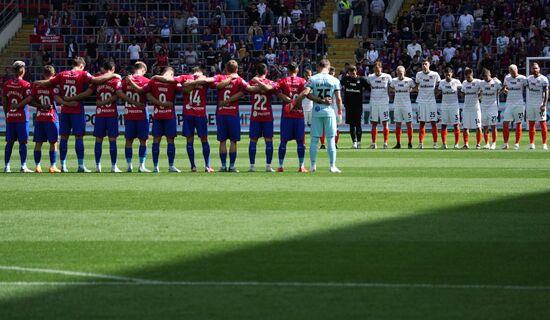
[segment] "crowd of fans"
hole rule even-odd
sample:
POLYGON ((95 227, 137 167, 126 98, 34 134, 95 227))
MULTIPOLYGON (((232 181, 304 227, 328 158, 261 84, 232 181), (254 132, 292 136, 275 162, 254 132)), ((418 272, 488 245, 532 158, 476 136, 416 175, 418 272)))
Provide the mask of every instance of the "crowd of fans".
POLYGON ((547 1, 542 0, 528 1, 498 0, 456 0, 452 1, 422 1, 411 7, 407 15, 401 16, 393 25, 385 22, 384 39, 379 42, 370 42, 365 38, 355 51, 355 62, 362 76, 372 72, 372 65, 377 58, 383 62, 384 72, 394 74, 397 66, 402 65, 407 69, 407 76, 414 77, 421 68, 422 61, 427 58, 431 59, 433 69, 441 74, 446 67, 451 67, 459 79, 463 80, 463 72, 466 67, 473 68, 479 75, 482 68, 486 68, 501 79, 507 74, 509 64, 516 64, 521 73, 525 73, 526 57, 541 56, 550 57, 550 7, 547 1))
MULTIPOLYGON (((51 11, 37 18, 34 31, 38 35, 64 35, 64 49, 62 53, 51 53, 47 45, 36 47, 33 53, 31 65, 35 67, 31 77, 39 77, 39 68, 48 63, 61 67, 69 66, 67 62, 76 56, 85 56, 89 72, 97 72, 105 59, 114 59, 121 74, 126 74, 134 61, 141 60, 147 64, 151 73, 155 73, 162 67, 170 65, 183 74, 199 64, 204 65, 210 73, 221 72, 226 62, 234 58, 239 62, 240 72, 244 77, 253 77, 255 65, 261 62, 266 63, 270 69, 269 77, 277 79, 287 75, 286 65, 291 62, 299 63, 302 70, 313 66, 316 60, 326 53, 325 23, 318 17, 313 20, 312 0, 270 0, 242 1, 236 5, 242 10, 227 10, 235 5, 232 0, 202 2, 189 0, 177 1, 143 1, 139 2, 133 1, 102 1, 90 3, 75 1, 53 2, 51 11)), ((315 6, 319 6, 319 1, 315 1, 315 6)))

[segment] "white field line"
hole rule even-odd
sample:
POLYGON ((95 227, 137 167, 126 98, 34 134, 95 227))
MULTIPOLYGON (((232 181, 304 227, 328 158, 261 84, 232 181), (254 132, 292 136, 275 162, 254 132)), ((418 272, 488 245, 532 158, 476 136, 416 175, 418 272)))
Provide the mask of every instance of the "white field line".
POLYGON ((358 283, 336 282, 268 282, 246 281, 160 281, 92 273, 60 270, 52 269, 30 268, 11 266, 0 266, 0 270, 54 274, 112 280, 118 280, 101 282, 95 281, 32 281, 28 282, 14 281, 0 281, 0 286, 178 286, 241 287, 293 287, 346 288, 384 288, 407 289, 452 289, 475 290, 483 289, 492 290, 497 290, 550 291, 550 286, 538 285, 533 286, 529 285, 493 285, 471 284, 440 284, 418 283, 358 283))

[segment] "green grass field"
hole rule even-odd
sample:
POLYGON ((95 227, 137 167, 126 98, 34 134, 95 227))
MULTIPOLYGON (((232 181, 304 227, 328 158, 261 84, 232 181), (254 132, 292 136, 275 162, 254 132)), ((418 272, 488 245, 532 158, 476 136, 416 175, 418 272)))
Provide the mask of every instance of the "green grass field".
MULTIPOLYGON (((0 176, 0 319, 380 319, 549 319, 550 307, 550 153, 541 150, 529 151, 525 140, 520 151, 432 150, 350 150, 349 138, 344 134, 337 157, 341 175, 329 175, 326 153, 320 151, 319 173, 298 174, 295 143, 289 143, 285 174, 247 173, 247 138, 240 144, 238 166, 242 173, 190 173, 183 139, 178 138, 177 165, 185 173, 137 174, 8 174, 0 176)), ((86 139, 87 167, 93 168, 93 140, 86 139)), ((74 142, 70 140, 70 168, 75 171, 74 142)), ((263 142, 258 147, 258 164, 264 163, 263 142)), ((219 159, 213 143, 212 164, 218 169, 219 159)), ((203 166, 201 150, 196 144, 197 166, 203 166)), ((20 166, 15 146, 12 171, 20 166)), ((103 166, 108 171, 108 150, 105 144, 103 166)), ((119 148, 120 167, 124 169, 123 148, 119 148)), ((160 168, 165 172, 167 165, 163 158, 160 168)), ((29 167, 34 168, 30 150, 29 167)), ((43 165, 49 162, 45 151, 43 165)))

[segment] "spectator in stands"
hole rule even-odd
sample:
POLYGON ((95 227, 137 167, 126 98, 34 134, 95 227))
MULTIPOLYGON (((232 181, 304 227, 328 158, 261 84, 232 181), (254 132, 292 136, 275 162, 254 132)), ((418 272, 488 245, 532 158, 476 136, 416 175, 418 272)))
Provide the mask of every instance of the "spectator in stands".
POLYGON ((221 49, 223 47, 227 44, 227 38, 223 37, 221 37, 217 40, 216 44, 216 48, 219 49, 221 49))
POLYGON ((167 16, 163 16, 162 20, 160 23, 160 33, 161 43, 168 43, 170 40, 172 32, 172 27, 169 20, 167 16))
POLYGON ((253 21, 252 25, 249 27, 248 32, 248 41, 249 43, 253 43, 255 37, 259 37, 263 38, 263 29, 259 26, 258 21, 253 21))
POLYGON ((224 37, 232 35, 233 33, 232 27, 228 25, 224 25, 220 30, 220 36, 222 36, 224 37))
POLYGON ((201 37, 200 42, 201 50, 205 50, 207 48, 211 47, 215 45, 215 41, 214 37, 211 33, 211 31, 209 27, 205 27, 207 28, 204 28, 204 32, 202 36, 201 37))
POLYGON ((407 53, 412 59, 416 54, 418 52, 422 52, 422 46, 418 43, 416 38, 413 38, 411 44, 410 42, 407 46, 407 53))
POLYGON ((158 30, 158 26, 157 24, 156 17, 152 15, 147 18, 147 32, 150 33, 157 34, 158 30))
POLYGON ((109 10, 105 15, 105 19, 103 25, 105 28, 107 34, 108 42, 112 42, 112 38, 114 34, 114 29, 119 26, 118 20, 115 13, 114 14, 113 10, 109 10))
POLYGON ((46 47, 42 47, 42 61, 44 66, 48 65, 52 65, 53 63, 51 55, 46 47))
POLYGON ((324 21, 322 21, 321 16, 318 16, 315 23, 314 22, 313 26, 317 31, 318 34, 322 36, 326 34, 326 25, 324 21))
POLYGON ((169 59, 168 54, 164 48, 161 48, 158 53, 157 53, 155 58, 156 60, 154 64, 152 65, 155 67, 161 67, 159 68, 165 67, 169 65, 169 59))
POLYGON ((286 12, 288 16, 288 9, 284 4, 283 0, 279 0, 279 1, 276 5, 272 6, 272 10, 274 14, 275 17, 280 17, 286 12))
POLYGON ((412 31, 415 35, 416 37, 423 38, 422 34, 424 30, 425 22, 425 17, 418 11, 413 11, 411 14, 411 23, 412 31))
POLYGON ((187 47, 184 53, 186 67, 190 68, 196 65, 198 60, 198 55, 196 51, 194 50, 193 50, 192 46, 187 46, 187 47))
POLYGON ((275 18, 274 14, 270 7, 267 7, 264 13, 261 14, 261 25, 266 26, 270 26, 274 24, 275 18))
POLYGON ((84 30, 84 34, 91 35, 95 35, 98 31, 98 21, 99 19, 97 15, 96 11, 90 11, 85 17, 86 25, 85 23, 86 28, 84 30))
POLYGON ((66 45, 65 50, 67 62, 67 65, 69 65, 69 61, 73 60, 73 59, 79 55, 79 49, 77 43, 76 43, 74 38, 71 37, 66 45))
POLYGON ((257 5, 258 12, 260 15, 260 17, 265 13, 268 7, 265 0, 260 0, 258 4, 257 5))
POLYGON ((316 51, 318 41, 319 37, 319 34, 316 28, 312 27, 310 23, 306 29, 306 39, 305 37, 306 44, 306 48, 312 51, 316 51))
POLYGON ((238 49, 236 44, 233 40, 232 36, 227 36, 226 39, 227 40, 225 46, 224 44, 224 48, 226 48, 232 59, 236 58, 238 49))
POLYGON ((451 41, 448 41, 446 46, 443 51, 443 56, 446 63, 449 63, 454 56, 455 56, 456 50, 456 49, 451 41))
POLYGON ((54 10, 51 15, 49 19, 49 23, 50 31, 51 34, 59 35, 61 30, 61 18, 57 10, 54 10))
POLYGON ((376 32, 381 30, 381 26, 385 18, 384 16, 385 14, 385 4, 383 0, 373 0, 370 5, 370 9, 372 17, 373 31, 376 32))
POLYGON ((194 35, 198 34, 199 30, 198 31, 199 21, 197 16, 193 13, 195 12, 190 12, 189 16, 187 19, 187 26, 189 33, 193 34, 194 35))
POLYGON ((361 42, 360 40, 359 45, 355 50, 354 55, 356 64, 360 64, 364 59, 366 50, 362 48, 362 40, 361 42))
POLYGON ((290 52, 285 44, 282 44, 280 49, 277 53, 277 63, 281 65, 286 65, 291 62, 290 61, 291 59, 290 52))
POLYGON ((272 66, 274 66, 276 62, 277 56, 274 52, 272 48, 268 48, 266 55, 265 53, 266 64, 271 67, 272 66))
MULTIPOLYGON (((221 6, 217 6, 214 12, 211 20, 217 19, 216 20, 218 21, 219 25, 223 26, 227 24, 226 18, 225 14, 222 9, 221 6)), ((214 30, 213 33, 215 33, 214 30)))
POLYGON ((39 15, 35 23, 33 31, 34 34, 42 36, 47 35, 50 33, 49 23, 48 22, 43 15, 39 15))
POLYGON ((298 4, 296 4, 291 12, 291 17, 293 24, 297 24, 302 18, 303 14, 303 12, 300 8, 298 4))
POLYGON ((302 23, 299 21, 298 22, 296 25, 296 26, 292 32, 292 37, 293 37, 292 41, 297 42, 300 48, 304 48, 303 44, 305 41, 305 30, 303 27, 302 23))
POLYGON ((274 49, 278 48, 279 44, 279 39, 277 33, 278 32, 273 31, 268 37, 266 41, 268 48, 274 49))
POLYGON ((124 42, 124 38, 121 33, 119 28, 116 28, 112 37, 111 36, 111 41, 108 43, 114 46, 115 50, 120 50, 121 46, 124 42))
POLYGON ((98 55, 98 45, 95 38, 96 37, 90 36, 86 44, 84 57, 85 57, 87 66, 88 65, 90 65, 96 62, 98 55))
POLYGON ((455 19, 449 10, 447 10, 445 14, 441 18, 441 22, 442 28, 444 32, 448 32, 452 31, 456 24, 455 23, 455 19))
POLYGON ((292 40, 292 36, 289 31, 288 29, 284 29, 282 34, 279 34, 278 40, 279 38, 279 45, 284 45, 288 48, 289 48, 292 40))
POLYGON ((141 60, 141 55, 140 57, 141 49, 141 48, 137 43, 135 39, 133 39, 131 45, 129 45, 127 51, 129 55, 130 63, 132 65, 134 65, 137 61, 141 60))
POLYGON ((462 15, 458 18, 458 24, 459 30, 463 36, 469 26, 473 27, 475 21, 473 17, 467 10, 463 10, 463 11, 462 15))
POLYGON ((214 50, 212 46, 209 46, 207 51, 203 53, 203 58, 205 62, 205 64, 207 68, 210 72, 211 73, 215 72, 215 66, 216 62, 217 54, 214 50))
POLYGON ((377 59, 378 61, 379 55, 379 54, 375 47, 376 46, 372 43, 371 43, 369 48, 370 49, 365 52, 365 60, 366 60, 369 67, 372 68, 372 66, 377 59))
POLYGON ((288 17, 287 11, 283 11, 282 16, 279 17, 277 21, 278 31, 280 33, 281 33, 285 30, 289 30, 290 27, 292 23, 292 21, 290 17, 288 17))
POLYGON ((176 43, 180 43, 184 41, 183 40, 182 36, 186 33, 186 29, 187 21, 183 16, 184 15, 180 12, 176 12, 174 20, 173 18, 173 31, 172 42, 176 43))
POLYGON ((525 45, 525 38, 522 36, 520 31, 516 31, 510 42, 513 48, 518 49, 524 49, 525 45))
POLYGON ((353 31, 355 39, 356 38, 362 38, 362 30, 363 16, 365 16, 366 0, 354 0, 352 3, 353 19, 354 27, 353 31))
POLYGON ((260 19, 260 14, 255 3, 251 2, 250 2, 246 8, 245 11, 247 19, 247 23, 248 25, 252 25, 254 21, 259 21, 260 19))
POLYGON ((237 54, 239 61, 241 61, 244 57, 248 55, 249 48, 245 42, 244 40, 240 40, 238 45, 237 54))
POLYGON ((510 40, 508 36, 507 37, 506 32, 505 30, 501 30, 500 32, 500 36, 496 38, 497 53, 500 54, 502 54, 507 47, 509 46, 510 40))
POLYGON ((119 30, 122 32, 120 33, 126 34, 128 33, 128 29, 130 25, 130 17, 128 12, 124 11, 120 12, 118 12, 117 16, 117 20, 119 23, 119 30))
POLYGON ((338 18, 339 25, 338 28, 338 37, 341 38, 347 38, 347 31, 349 26, 349 22, 351 14, 351 1, 349 0, 340 0, 337 2, 338 18))

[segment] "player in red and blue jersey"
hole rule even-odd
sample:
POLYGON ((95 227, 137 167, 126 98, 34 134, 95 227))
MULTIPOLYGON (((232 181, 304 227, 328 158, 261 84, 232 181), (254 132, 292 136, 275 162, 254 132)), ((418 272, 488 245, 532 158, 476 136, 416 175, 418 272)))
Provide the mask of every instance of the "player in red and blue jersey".
MULTIPOLYGON (((133 172, 132 159, 133 154, 132 147, 134 139, 139 139, 140 143, 138 154, 140 165, 138 171, 143 173, 150 172, 145 166, 147 151, 147 141, 149 137, 149 119, 146 102, 146 94, 135 91, 129 83, 127 79, 123 79, 121 84, 121 88, 117 91, 117 96, 125 102, 124 116, 125 126, 125 157, 128 165, 127 172, 133 172)), ((145 63, 139 61, 134 64, 134 71, 133 75, 129 76, 135 84, 141 87, 145 86, 150 80, 143 75, 147 72, 147 67, 145 63)))
MULTIPOLYGON (((149 101, 154 105, 154 109, 152 133, 154 138, 152 149, 154 169, 153 172, 160 172, 158 162, 160 151, 160 143, 164 135, 167 141, 167 153, 169 165, 168 172, 182 172, 174 166, 175 156, 176 150, 174 140, 177 134, 177 126, 175 108, 176 91, 181 91, 181 85, 174 83, 167 83, 154 79, 148 82, 145 86, 141 87, 137 86, 130 78, 126 78, 137 92, 145 92, 149 101)), ((169 78, 174 76, 174 69, 170 67, 166 67, 161 75, 169 78)))
MULTIPOLYGON (((240 126, 239 103, 236 101, 225 105, 219 104, 216 113, 217 139, 220 143, 220 157, 222 165, 220 171, 239 172, 235 167, 237 152, 237 143, 240 139, 241 130, 240 126), (230 139, 230 147, 229 151, 230 161, 229 171, 226 166, 227 152, 227 148, 226 143, 230 139)), ((240 77, 237 73, 238 69, 238 63, 234 60, 230 60, 226 65, 226 75, 216 75, 214 84, 218 91, 218 102, 228 100, 236 94, 245 90, 248 86, 247 82, 240 77)))
MULTIPOLYGON (((262 137, 265 139, 266 149, 266 172, 276 172, 272 168, 271 163, 273 155, 273 114, 271 97, 273 93, 277 92, 279 88, 278 84, 266 78, 268 69, 267 65, 261 63, 256 66, 257 72, 257 76, 250 81, 246 91, 253 93, 252 98, 252 111, 250 119, 249 138, 250 136, 249 149, 249 155, 250 167, 249 172, 256 172, 255 161, 258 139, 262 137)), ((240 92, 228 99, 219 103, 224 106, 239 100, 244 93, 240 92)))
MULTIPOLYGON (((71 70, 61 72, 55 76, 47 80, 36 81, 35 83, 40 86, 53 87, 57 86, 63 99, 68 102, 73 101, 80 101, 88 96, 84 92, 86 88, 89 84, 101 84, 117 76, 116 74, 108 74, 98 77, 94 77, 89 73, 83 70, 86 65, 85 60, 81 57, 76 57, 73 61, 71 70)), ((60 126, 60 135, 61 137, 59 147, 62 172, 68 172, 66 164, 66 160, 68 148, 68 138, 72 133, 75 137, 75 149, 78 161, 78 172, 92 172, 84 166, 84 146, 83 137, 85 133, 86 119, 84 111, 84 106, 81 101, 76 107, 66 104, 61 105, 60 126)))
POLYGON ((302 107, 301 102, 305 97, 304 93, 305 89, 306 80, 297 76, 299 69, 297 63, 290 63, 287 68, 290 75, 279 80, 280 93, 280 97, 283 101, 283 105, 280 130, 281 134, 281 142, 278 150, 279 156, 279 165, 278 172, 284 172, 284 160, 286 153, 287 141, 296 140, 297 144, 297 152, 299 160, 299 172, 307 172, 304 166, 305 148, 305 130, 304 111, 302 107))
MULTIPOLYGON (((57 146, 59 130, 59 123, 57 113, 56 104, 69 104, 73 106, 77 106, 78 102, 69 102, 65 101, 60 97, 60 93, 57 87, 51 88, 43 87, 36 85, 32 85, 32 100, 31 105, 37 108, 36 119, 34 130, 34 136, 33 141, 35 142, 34 153, 34 158, 36 166, 35 172, 42 173, 41 163, 42 151, 42 146, 44 142, 49 142, 50 146, 49 150, 50 164, 49 173, 55 173, 62 172, 56 167, 57 157, 57 146)), ((43 72, 43 77, 46 81, 55 75, 55 69, 51 66, 45 66, 43 72)))
POLYGON ((27 81, 23 80, 25 73, 25 63, 22 61, 14 61, 13 68, 17 78, 6 81, 3 85, 2 96, 2 103, 4 110, 6 122, 6 142, 4 158, 5 162, 4 172, 11 172, 10 165, 10 161, 13 148, 15 141, 19 141, 19 152, 21 160, 21 167, 20 171, 26 173, 33 171, 28 169, 26 164, 27 156, 27 146, 29 130, 29 122, 28 103, 32 101, 31 90, 31 85, 27 81))
POLYGON ((214 78, 209 78, 205 77, 203 67, 194 67, 192 75, 183 75, 173 78, 167 78, 159 76, 152 77, 164 82, 173 82, 181 84, 183 87, 184 98, 183 113, 183 120, 182 135, 186 137, 187 142, 186 146, 187 152, 191 167, 192 173, 197 171, 194 154, 194 135, 196 130, 197 135, 201 140, 203 155, 205 163, 205 172, 211 173, 216 171, 210 166, 210 148, 208 140, 208 130, 206 110, 208 84, 214 83, 214 78))

